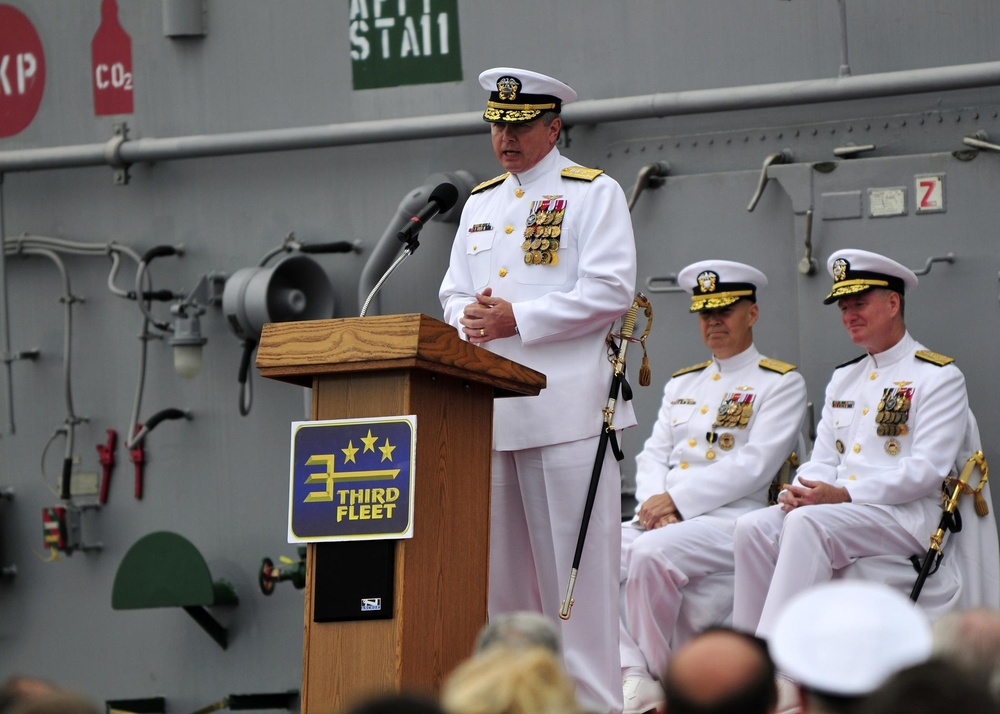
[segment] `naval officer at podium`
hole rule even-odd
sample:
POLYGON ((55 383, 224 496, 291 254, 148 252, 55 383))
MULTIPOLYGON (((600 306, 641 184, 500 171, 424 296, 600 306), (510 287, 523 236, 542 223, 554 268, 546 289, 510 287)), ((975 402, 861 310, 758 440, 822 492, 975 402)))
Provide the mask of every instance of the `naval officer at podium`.
MULTIPOLYGON (((471 342, 547 375, 547 387, 537 396, 495 401, 492 471, 489 615, 528 610, 545 613, 561 626, 566 669, 575 680, 581 705, 593 712, 621 712, 623 705, 619 659, 618 577, 621 535, 620 472, 611 449, 607 450, 574 592, 575 606, 568 621, 558 618, 564 588, 571 568, 612 377, 605 341, 609 329, 628 309, 634 297, 636 266, 634 238, 626 198, 619 184, 600 170, 583 167, 564 157, 556 147, 562 123, 560 107, 576 98, 576 92, 560 81, 533 71, 501 67, 482 72, 479 83, 490 93, 483 119, 491 123, 492 146, 504 173, 477 186, 465 206, 440 292, 445 320, 471 342)), ((635 425, 630 404, 619 398, 613 423, 618 428, 635 425)))

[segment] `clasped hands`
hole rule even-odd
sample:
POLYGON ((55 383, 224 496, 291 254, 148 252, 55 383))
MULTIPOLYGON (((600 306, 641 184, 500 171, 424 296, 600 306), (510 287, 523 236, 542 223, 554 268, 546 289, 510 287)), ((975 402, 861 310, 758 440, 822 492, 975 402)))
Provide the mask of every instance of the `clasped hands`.
POLYGON ((509 337, 515 334, 516 321, 510 301, 492 297, 492 289, 487 287, 480 293, 476 293, 476 302, 469 303, 465 308, 459 321, 462 326, 462 331, 470 342, 474 344, 483 344, 494 339, 509 337))
POLYGON ((797 483, 783 484, 777 500, 783 511, 788 512, 798 507, 808 505, 843 503, 852 500, 846 488, 835 486, 826 482, 803 479, 799 479, 797 483))
POLYGON ((646 530, 651 530, 682 521, 682 517, 679 513, 669 493, 665 492, 653 496, 643 502, 638 512, 639 525, 646 530))

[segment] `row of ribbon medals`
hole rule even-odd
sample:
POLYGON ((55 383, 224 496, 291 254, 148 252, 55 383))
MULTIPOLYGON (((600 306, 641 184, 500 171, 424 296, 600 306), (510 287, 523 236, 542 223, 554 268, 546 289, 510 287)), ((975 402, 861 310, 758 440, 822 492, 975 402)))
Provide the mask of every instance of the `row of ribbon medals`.
MULTIPOLYGON (((718 428, 742 429, 746 428, 752 415, 754 394, 729 393, 724 396, 719 408, 711 431, 706 434, 707 441, 713 445, 717 443, 725 452, 729 450, 735 445, 735 440, 732 434, 724 433, 720 435, 715 432, 718 428)), ((715 458, 715 452, 710 449, 705 456, 710 460, 715 458)))
POLYGON ((523 241, 521 247, 525 254, 524 261, 526 265, 556 265, 558 261, 559 239, 566 203, 566 199, 543 199, 532 203, 526 222, 523 241))
POLYGON ((913 394, 913 388, 885 388, 880 402, 878 406, 878 412, 876 416, 877 432, 878 436, 896 436, 908 434, 907 421, 913 394))

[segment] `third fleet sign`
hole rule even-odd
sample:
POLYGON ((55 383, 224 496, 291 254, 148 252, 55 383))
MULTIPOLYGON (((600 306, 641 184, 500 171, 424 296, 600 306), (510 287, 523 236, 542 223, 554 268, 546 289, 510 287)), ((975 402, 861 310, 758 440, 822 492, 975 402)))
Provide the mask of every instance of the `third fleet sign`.
POLYGON ((457 0, 350 0, 349 28, 351 48, 353 89, 362 89, 458 81, 462 79, 458 26, 457 0))

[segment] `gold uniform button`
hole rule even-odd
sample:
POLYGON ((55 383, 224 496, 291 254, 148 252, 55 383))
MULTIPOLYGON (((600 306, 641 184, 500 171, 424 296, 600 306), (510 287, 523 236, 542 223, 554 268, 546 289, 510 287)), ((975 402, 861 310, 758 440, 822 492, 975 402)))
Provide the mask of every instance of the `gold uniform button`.
POLYGON ((693 438, 691 438, 688 443, 690 445, 689 446, 693 447, 696 446, 697 441, 693 438))
POLYGON ((506 268, 500 268, 498 272, 500 278, 501 277, 502 278, 506 276, 508 272, 506 268))
POLYGON ((876 379, 878 375, 877 372, 873 372, 869 375, 869 379, 871 380, 875 380, 876 379))
POLYGON ((713 374, 712 379, 715 381, 719 380, 721 377, 722 376, 718 373, 714 373, 716 374, 713 374))
POLYGON ((682 462, 678 465, 682 469, 687 469, 689 465, 688 464, 687 462, 682 462))
POLYGON ((505 233, 510 234, 512 233, 514 229, 512 225, 507 225, 505 228, 505 233))
POLYGON ((519 198, 523 197, 524 193, 524 191, 520 188, 519 188, 515 190, 515 195, 518 199, 519 198))
POLYGON ((854 475, 850 475, 849 478, 850 481, 856 481, 857 479, 858 478, 854 475))
POLYGON ((707 413, 708 409, 708 407, 706 406, 702 406, 700 410, 700 413, 703 414, 707 413))
POLYGON ((868 407, 864 407, 862 413, 863 415, 867 415, 868 411, 869 413, 869 409, 868 407))
POLYGON ((853 452, 855 453, 859 453, 861 449, 861 445, 856 443, 852 448, 853 452))

